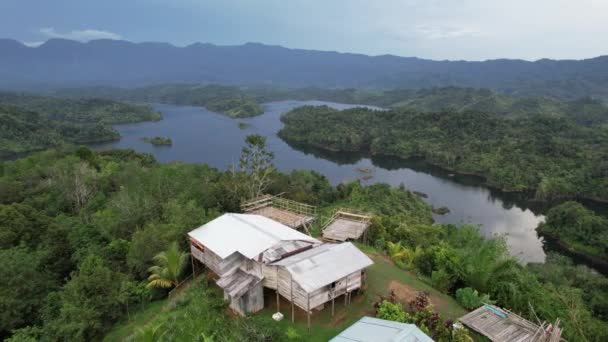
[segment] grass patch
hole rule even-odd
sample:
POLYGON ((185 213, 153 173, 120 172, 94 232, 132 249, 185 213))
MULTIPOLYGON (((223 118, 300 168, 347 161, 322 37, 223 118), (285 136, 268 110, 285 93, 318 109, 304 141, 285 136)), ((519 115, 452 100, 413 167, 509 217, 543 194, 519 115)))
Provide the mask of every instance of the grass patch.
POLYGON ((150 303, 140 310, 131 315, 131 320, 127 319, 118 323, 113 326, 112 330, 104 337, 104 341, 123 341, 136 332, 140 328, 144 327, 149 322, 154 321, 154 318, 162 313, 164 307, 167 303, 167 300, 158 300, 150 303))

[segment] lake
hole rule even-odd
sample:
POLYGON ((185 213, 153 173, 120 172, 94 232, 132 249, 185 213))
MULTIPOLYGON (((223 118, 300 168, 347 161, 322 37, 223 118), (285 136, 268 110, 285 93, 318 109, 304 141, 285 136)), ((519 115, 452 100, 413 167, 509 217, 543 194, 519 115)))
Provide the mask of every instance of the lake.
POLYGON ((403 184, 410 190, 428 195, 424 200, 436 207, 447 206, 451 211, 445 215, 435 215, 435 221, 442 223, 469 223, 478 225, 485 236, 505 235, 511 254, 526 262, 543 262, 545 258, 542 239, 538 237, 535 228, 545 218, 540 214, 542 206, 526 200, 523 195, 504 193, 483 186, 482 181, 476 177, 455 175, 420 161, 405 161, 394 158, 369 156, 359 153, 337 153, 290 145, 278 137, 277 133, 282 126, 280 119, 281 114, 301 105, 326 105, 339 109, 351 108, 355 106, 319 101, 281 101, 264 104, 264 115, 246 119, 234 119, 196 107, 159 104, 154 107, 165 116, 162 121, 115 125, 123 138, 118 141, 96 145, 96 149, 113 148, 132 148, 140 152, 152 153, 160 162, 179 161, 208 164, 222 170, 238 162, 245 135, 256 133, 266 136, 268 147, 275 155, 274 165, 281 171, 290 171, 296 169, 311 169, 322 173, 334 184, 359 178, 365 184, 383 182, 396 186, 403 184), (165 136, 173 140, 173 146, 156 146, 143 142, 141 137, 165 136), (371 179, 363 180, 368 174, 360 172, 359 168, 369 168, 371 179), (247 128, 238 127, 240 122, 248 124, 247 128))

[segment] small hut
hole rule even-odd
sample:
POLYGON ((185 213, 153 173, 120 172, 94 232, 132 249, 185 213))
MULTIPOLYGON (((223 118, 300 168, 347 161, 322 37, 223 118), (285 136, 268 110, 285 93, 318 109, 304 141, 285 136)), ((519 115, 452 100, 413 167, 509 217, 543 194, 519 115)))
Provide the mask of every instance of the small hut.
POLYGON ((323 240, 333 242, 341 242, 349 240, 358 240, 363 236, 365 240, 367 230, 371 224, 372 214, 365 213, 350 209, 338 209, 326 223, 322 229, 322 234, 323 240))
POLYGON ((245 213, 261 215, 272 219, 292 228, 297 229, 302 228, 308 232, 308 226, 314 221, 316 214, 316 207, 314 206, 287 199, 282 197, 283 193, 278 195, 265 195, 245 201, 241 205, 241 210, 245 213))
POLYGON ((557 320, 554 325, 543 322, 540 326, 529 321, 512 312, 493 305, 486 304, 458 319, 463 324, 483 335, 492 341, 497 342, 507 342, 511 341, 528 342, 559 342, 561 339, 561 329, 557 320))

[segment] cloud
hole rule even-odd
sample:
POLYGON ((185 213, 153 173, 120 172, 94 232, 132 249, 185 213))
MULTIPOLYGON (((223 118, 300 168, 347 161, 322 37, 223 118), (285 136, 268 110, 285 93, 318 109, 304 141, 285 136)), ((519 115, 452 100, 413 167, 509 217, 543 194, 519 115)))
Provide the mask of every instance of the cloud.
POLYGON ((45 42, 41 41, 28 41, 30 42, 23 41, 22 43, 27 46, 30 47, 37 47, 43 44, 45 42))
POLYGON ((427 25, 417 25, 414 29, 417 35, 430 39, 438 39, 455 38, 468 36, 470 37, 481 36, 481 31, 471 28, 461 27, 437 26, 427 25))
POLYGON ((49 38, 58 38, 74 40, 85 42, 90 40, 103 39, 111 39, 116 40, 123 39, 121 35, 111 32, 107 31, 91 29, 79 30, 74 30, 67 32, 60 32, 56 31, 53 27, 49 27, 45 28, 41 28, 40 33, 49 38))

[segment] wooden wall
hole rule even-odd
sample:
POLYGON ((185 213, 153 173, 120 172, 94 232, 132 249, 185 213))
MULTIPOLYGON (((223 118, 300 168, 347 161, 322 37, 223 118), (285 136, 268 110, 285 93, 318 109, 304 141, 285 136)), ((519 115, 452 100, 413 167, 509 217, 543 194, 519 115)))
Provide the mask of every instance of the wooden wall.
MULTIPOLYGON (((351 292, 361 287, 362 281, 362 271, 357 271, 335 282, 333 289, 331 285, 325 286, 310 293, 308 293, 294 281, 292 283, 291 275, 286 269, 281 267, 278 271, 278 290, 280 295, 291 301, 293 297, 294 304, 306 311, 319 307, 332 300, 332 296, 335 298, 347 292, 351 292)), ((266 287, 276 286, 276 270, 270 270, 271 267, 267 267, 265 273, 274 279, 264 279, 266 287)))
POLYGON ((191 255, 205 265, 220 277, 242 266, 243 262, 247 261, 243 256, 238 253, 234 253, 224 259, 221 258, 210 250, 206 248, 202 250, 191 244, 191 255))

